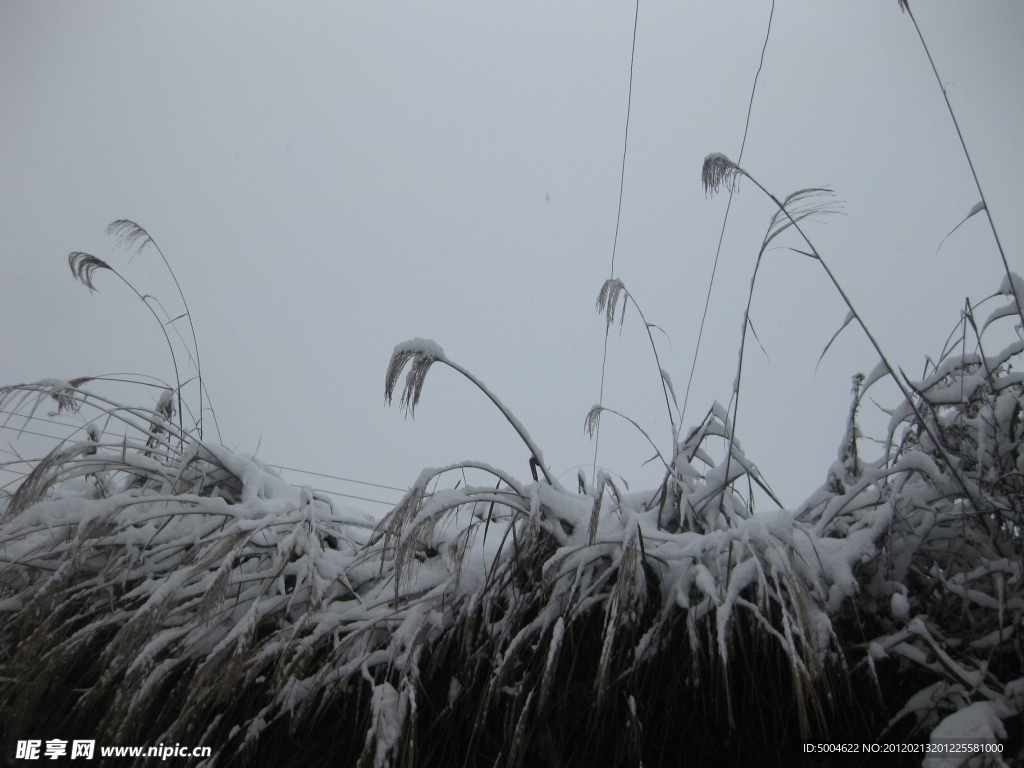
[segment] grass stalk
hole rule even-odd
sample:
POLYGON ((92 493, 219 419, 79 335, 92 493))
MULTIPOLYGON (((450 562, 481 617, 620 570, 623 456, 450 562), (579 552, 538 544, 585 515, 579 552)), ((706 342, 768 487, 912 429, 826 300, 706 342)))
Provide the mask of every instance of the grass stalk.
POLYGON ((401 398, 401 407, 411 416, 418 403, 427 372, 433 363, 439 362, 451 368, 465 377, 486 395, 499 410, 524 442, 531 454, 531 466, 539 467, 549 485, 558 489, 563 489, 557 478, 553 476, 544 461, 543 454, 524 426, 505 404, 477 377, 464 367, 447 357, 439 345, 419 338, 396 346, 389 364, 385 384, 385 399, 390 405, 399 376, 407 364, 411 363, 401 398))
POLYGON ((185 432, 183 419, 182 384, 177 359, 171 339, 165 324, 147 299, 151 298, 140 293, 133 284, 105 261, 89 254, 82 252, 71 252, 68 257, 69 266, 74 277, 94 293, 97 289, 93 282, 93 275, 96 270, 106 270, 113 274, 137 296, 157 322, 167 344, 175 374, 175 395, 178 402, 178 409, 179 428, 181 432, 185 432))
MULTIPOLYGON (((642 309, 634 297, 619 278, 610 278, 603 284, 596 303, 597 312, 605 315, 607 332, 614 322, 619 296, 624 296, 636 309, 644 325, 657 366, 671 430, 672 445, 678 440, 679 429, 673 412, 674 394, 671 390, 666 371, 662 365, 656 344, 651 329, 659 327, 647 321, 642 309)), ((625 322, 625 302, 620 317, 620 327, 625 322)), ((595 433, 599 431, 599 426, 595 433)))
MULTIPOLYGON (((969 167, 999 253, 1004 270, 1012 285, 1013 281, 1011 270, 985 195, 984 190, 979 178, 969 149, 939 72, 936 64, 908 0, 899 0, 900 7, 911 19, 918 37, 925 52, 934 75, 941 91, 960 144, 969 167)), ((1024 322, 1024 307, 1022 307, 1020 297, 1013 291, 1014 299, 1020 319, 1024 322)))
MULTIPOLYGON (((205 416, 203 402, 204 392, 209 400, 202 374, 200 355, 196 332, 189 306, 179 281, 169 261, 159 246, 145 228, 130 220, 122 219, 111 223, 106 229, 106 233, 115 237, 120 244, 128 249, 134 248, 139 256, 147 245, 151 245, 160 257, 173 281, 185 311, 184 316, 189 324, 192 341, 192 349, 189 353, 190 359, 195 352, 194 362, 198 379, 199 391, 199 404, 198 417, 195 421, 199 439, 203 438, 203 425, 205 416)), ((210 410, 219 438, 219 427, 217 424, 216 415, 210 405, 210 410)), ((173 324, 179 317, 168 321, 173 324)), ((188 352, 188 344, 184 345, 188 352)))

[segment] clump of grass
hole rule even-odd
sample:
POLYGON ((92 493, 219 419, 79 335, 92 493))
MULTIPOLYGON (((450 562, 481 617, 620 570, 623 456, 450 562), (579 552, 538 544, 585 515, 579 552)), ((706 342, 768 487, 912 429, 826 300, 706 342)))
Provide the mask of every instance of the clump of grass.
MULTIPOLYGON (((671 380, 661 367, 651 325, 619 279, 606 280, 596 303, 608 326, 631 300, 649 334, 672 426, 671 452, 658 450, 666 475, 658 488, 634 492, 604 472, 572 492, 556 481, 529 432, 497 395, 432 341, 417 339, 396 346, 385 376, 385 399, 391 402, 405 373, 399 404, 411 415, 436 362, 461 373, 495 404, 530 450, 532 482, 474 461, 423 471, 395 509, 376 522, 339 509, 310 488, 292 488, 265 464, 210 443, 181 417, 181 381, 161 388, 148 407, 126 406, 101 391, 110 379, 50 380, 0 389, 5 429, 26 429, 46 402, 80 423, 72 435, 32 467, 2 502, 0 560, 0 711, 10 733, 71 730, 104 743, 172 742, 217 745, 211 765, 257 765, 291 759, 310 765, 407 766, 426 764, 495 765, 662 764, 681 727, 703 763, 795 764, 805 741, 931 732, 933 738, 955 736, 966 720, 990 743, 1024 710, 1019 628, 1022 620, 1024 383, 1016 371, 1024 341, 988 355, 985 330, 1016 313, 1024 282, 1009 274, 997 293, 1013 300, 978 324, 971 304, 943 353, 916 382, 890 363, 800 224, 809 216, 833 211, 827 190, 809 187, 779 200, 721 154, 706 159, 702 178, 709 193, 747 177, 776 203, 753 273, 730 405, 711 404, 703 421, 682 435, 671 380), (855 377, 851 409, 829 477, 799 508, 754 512, 754 488, 772 492, 738 442, 736 426, 750 303, 764 249, 788 231, 803 239, 797 251, 825 268, 850 314, 879 351, 876 370, 855 377), (864 395, 887 375, 901 388, 879 458, 866 457, 857 420, 864 395)), ((86 254, 71 254, 72 271, 88 288, 107 263, 86 254)), ((599 405, 586 416, 592 432, 603 414, 627 415, 599 405)), ((116 229, 129 244, 146 243, 143 229, 116 229)))
POLYGON ((1021 617, 1015 606, 1022 541, 1024 501, 1020 479, 1024 464, 1018 463, 1023 388, 1014 367, 1024 349, 1024 342, 1014 341, 992 356, 984 354, 984 331, 1003 318, 1021 319, 1022 280, 1008 271, 996 294, 1010 298, 1010 303, 993 311, 980 327, 975 320, 975 307, 968 302, 956 334, 923 380, 914 381, 890 362, 824 259, 800 227, 800 219, 822 211, 816 207, 793 208, 822 190, 802 190, 780 201, 747 172, 718 153, 706 158, 702 180, 709 193, 734 186, 745 176, 778 206, 764 244, 790 226, 803 240, 807 249, 794 249, 821 265, 849 310, 841 330, 855 321, 875 348, 880 362, 869 375, 857 374, 846 435, 828 484, 806 502, 797 519, 813 523, 816 533, 851 537, 854 531, 884 523, 886 534, 877 553, 863 560, 858 575, 865 587, 857 608, 872 619, 880 636, 863 638, 867 652, 856 668, 867 667, 873 675, 893 657, 914 665, 931 684, 923 690, 910 690, 905 705, 891 716, 889 727, 912 715, 913 727, 932 731, 933 738, 963 737, 962 728, 984 741, 1007 736, 1001 722, 1024 713, 1019 643, 1014 639, 1021 617), (888 376, 895 382, 904 399, 892 412, 882 456, 872 462, 862 460, 856 416, 863 396, 874 383, 888 376))
MULTIPOLYGON (((587 751, 549 723, 572 723, 572 733, 597 738, 588 723, 628 716, 633 735, 622 759, 644 760, 643 732, 657 727, 657 711, 647 689, 654 667, 683 665, 693 690, 734 691, 728 671, 750 657, 743 636, 762 636, 786 658, 803 730, 824 716, 817 681, 830 642, 816 569, 790 519, 756 519, 739 496, 720 484, 721 468, 687 474, 681 491, 693 524, 672 534, 660 523, 657 493, 624 493, 608 477, 587 493, 570 492, 545 480, 522 483, 507 473, 473 463, 424 472, 400 504, 371 531, 366 522, 348 518, 311 490, 288 487, 267 466, 180 432, 161 410, 126 407, 79 385, 11 388, 4 394, 27 414, 54 394, 90 424, 119 423, 136 436, 111 441, 106 430, 60 448, 29 474, 30 497, 9 508, 0 533, 5 543, 0 598, 11 616, 0 631, 3 668, 0 704, 18 734, 29 728, 74 726, 108 742, 172 741, 218 744, 218 763, 253 763, 338 712, 348 712, 354 730, 341 740, 357 745, 360 765, 412 764, 422 753, 465 761, 479 752, 501 766, 537 759, 568 760, 587 751), (443 474, 468 471, 490 474, 490 483, 430 491, 443 474), (460 746, 430 738, 469 713, 460 746)), ((716 437, 717 411, 689 449, 716 437)), ((429 345, 399 345, 414 365, 429 345)), ((728 696, 725 711, 736 721, 744 707, 728 696)), ((388 374, 392 392, 403 364, 393 362, 388 374)), ((415 375, 407 403, 415 404, 415 375)))
MULTIPOLYGON (((968 304, 953 340, 919 381, 905 380, 913 399, 893 410, 881 457, 871 462, 853 461, 849 449, 834 468, 835 496, 808 506, 804 518, 823 530, 835 525, 842 510, 885 505, 893 517, 878 556, 863 566, 864 595, 858 606, 874 631, 863 639, 857 666, 877 676, 883 667, 904 669, 906 681, 917 679, 917 687, 904 686, 905 699, 897 711, 890 713, 890 728, 908 723, 939 738, 961 735, 957 719, 965 709, 987 713, 992 723, 974 734, 982 738, 1007 737, 1001 721, 1020 723, 1024 702, 1020 693, 1024 670, 1018 629, 1024 616, 1020 569, 1024 558, 1024 489, 1020 457, 1022 385, 1015 367, 1024 348, 1018 340, 989 355, 984 346, 985 330, 1004 317, 1017 317, 1014 280, 1004 280, 998 294, 1010 298, 1008 305, 994 309, 982 325, 975 321, 977 306, 968 304)), ((875 374, 860 383, 855 401, 879 378, 875 374)))

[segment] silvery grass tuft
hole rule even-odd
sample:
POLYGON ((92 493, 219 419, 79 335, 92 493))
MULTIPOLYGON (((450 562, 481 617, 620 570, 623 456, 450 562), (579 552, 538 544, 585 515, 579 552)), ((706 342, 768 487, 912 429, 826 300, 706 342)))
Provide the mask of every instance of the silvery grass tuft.
POLYGON ((716 193, 722 189, 732 192, 737 191, 739 178, 742 174, 740 167, 723 154, 715 152, 706 156, 702 168, 702 185, 708 195, 716 193))

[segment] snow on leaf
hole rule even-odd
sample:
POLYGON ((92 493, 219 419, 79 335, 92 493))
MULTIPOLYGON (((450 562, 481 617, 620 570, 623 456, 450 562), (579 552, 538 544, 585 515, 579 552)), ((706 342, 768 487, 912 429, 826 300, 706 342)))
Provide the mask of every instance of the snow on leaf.
POLYGON ((432 358, 435 360, 445 360, 445 354, 441 346, 431 339, 415 338, 401 343, 395 346, 393 355, 412 353, 416 355, 424 355, 432 358))
POLYGON ((940 242, 936 252, 937 253, 947 239, 961 226, 972 217, 986 208, 984 201, 980 201, 972 207, 968 213, 940 242))
POLYGON ((890 601, 890 609, 894 617, 901 619, 908 619, 910 612, 910 606, 905 595, 898 592, 894 592, 890 601))
POLYGON ((668 373, 663 367, 660 371, 662 379, 669 391, 673 402, 678 406, 678 402, 671 378, 668 373))
POLYGON ((1024 303, 1024 279, 1015 273, 1010 272, 1004 276, 995 294, 1009 297, 1013 300, 1009 303, 992 311, 983 324, 981 332, 988 328, 992 323, 1003 317, 1019 315, 1020 308, 1024 303))

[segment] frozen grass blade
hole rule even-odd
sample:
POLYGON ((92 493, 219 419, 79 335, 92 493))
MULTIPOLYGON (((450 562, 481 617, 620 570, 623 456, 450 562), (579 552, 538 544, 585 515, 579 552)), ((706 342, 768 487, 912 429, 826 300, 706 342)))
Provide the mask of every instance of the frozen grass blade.
POLYGON ((954 234, 960 227, 976 214, 985 209, 985 205, 983 201, 980 201, 975 204, 964 218, 945 236, 943 238, 936 250, 936 254, 948 238, 954 234))

